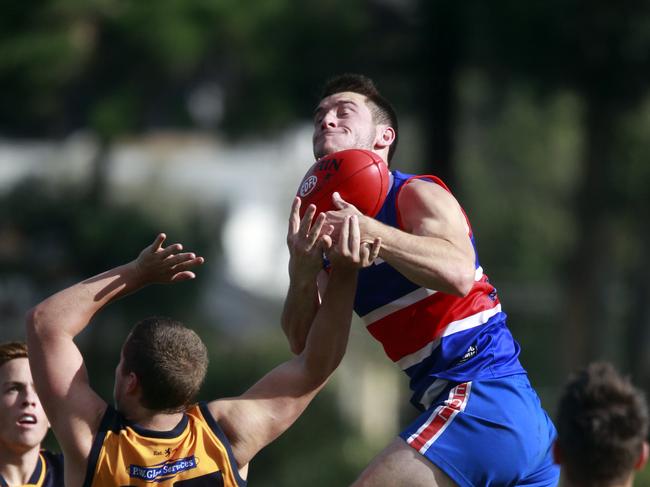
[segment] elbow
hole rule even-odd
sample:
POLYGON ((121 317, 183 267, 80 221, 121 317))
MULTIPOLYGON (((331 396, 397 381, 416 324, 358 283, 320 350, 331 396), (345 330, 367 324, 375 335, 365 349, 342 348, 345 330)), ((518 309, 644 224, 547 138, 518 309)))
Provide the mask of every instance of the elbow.
POLYGON ((301 338, 289 325, 283 317, 282 322, 281 320, 282 329, 287 339, 289 346, 291 352, 295 355, 300 355, 305 347, 305 338, 301 338))
POLYGON ((40 312, 37 305, 29 310, 27 312, 25 316, 25 324, 27 333, 31 334, 36 332, 38 328, 38 324, 40 320, 40 312))
POLYGON ((305 345, 304 341, 300 341, 295 339, 289 338, 289 342, 290 350, 294 355, 300 355, 303 351, 305 347, 305 345))
POLYGON ((308 375, 309 377, 310 388, 315 390, 324 387, 329 380, 333 373, 336 368, 335 367, 326 370, 321 368, 317 370, 311 370, 308 375))
POLYGON ((296 356, 301 354, 305 348, 306 344, 306 339, 298 334, 287 329, 283 327, 284 332, 286 337, 289 344, 290 351, 296 356))
POLYGON ((25 316, 25 323, 27 338, 32 337, 41 337, 47 334, 49 328, 45 325, 48 323, 46 310, 39 304, 30 309, 25 316))
POLYGON ((307 373, 308 381, 314 389, 324 386, 337 368, 341 361, 341 358, 335 357, 321 357, 320 359, 314 360, 306 358, 305 363, 305 369, 307 373))
POLYGON ((464 297, 468 295, 473 287, 475 282, 475 268, 465 266, 457 272, 454 279, 450 284, 452 284, 452 294, 456 295, 460 297, 464 297))

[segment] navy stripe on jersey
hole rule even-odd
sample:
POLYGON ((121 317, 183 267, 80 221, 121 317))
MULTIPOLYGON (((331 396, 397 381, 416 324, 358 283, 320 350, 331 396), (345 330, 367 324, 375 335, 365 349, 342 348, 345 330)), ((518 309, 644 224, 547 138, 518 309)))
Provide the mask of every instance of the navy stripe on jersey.
POLYGON ((391 302, 407 294, 420 288, 420 286, 406 279, 401 278, 401 274, 397 270, 383 261, 382 263, 371 266, 374 268, 372 273, 359 271, 358 282, 355 300, 355 312, 361 317, 380 307, 386 302, 391 302))
POLYGON ((129 421, 125 420, 123 422, 124 427, 129 427, 136 433, 142 436, 150 438, 170 439, 180 436, 188 425, 189 419, 187 415, 183 415, 183 416, 177 425, 173 429, 166 431, 149 430, 129 421))
POLYGON ((108 404, 94 440, 88 459, 85 479, 82 487, 91 487, 95 471, 99 457, 106 435, 109 430, 116 432, 119 431, 119 419, 116 410, 108 404))
POLYGON ((242 487, 246 487, 247 481, 240 477, 238 464, 232 451, 231 445, 229 440, 221 428, 208 409, 206 402, 199 402, 199 408, 208 425, 215 434, 226 449, 233 472, 238 483, 242 487))

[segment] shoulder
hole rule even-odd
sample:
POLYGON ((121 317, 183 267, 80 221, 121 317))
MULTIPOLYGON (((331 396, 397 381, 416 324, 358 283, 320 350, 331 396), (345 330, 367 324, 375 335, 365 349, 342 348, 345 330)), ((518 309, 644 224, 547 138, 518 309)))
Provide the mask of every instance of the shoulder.
POLYGON ((447 188, 434 180, 417 178, 407 181, 403 186, 398 197, 398 204, 401 212, 409 212, 414 211, 428 213, 452 212, 456 213, 461 211, 460 206, 455 198, 447 188))
POLYGON ((456 199, 444 183, 436 176, 423 175, 410 179, 402 187, 397 200, 398 221, 401 228, 411 233, 428 234, 431 230, 423 229, 433 224, 456 229, 464 234, 471 230, 464 211, 456 199))
POLYGON ((195 411, 199 411, 204 422, 217 437, 221 443, 229 448, 235 436, 231 430, 232 429, 229 423, 229 416, 233 414, 233 401, 225 399, 208 402, 201 402, 195 406, 195 411))
POLYGON ((434 176, 428 175, 415 175, 405 180, 401 189, 400 195, 440 194, 454 198, 451 192, 442 180, 434 176))
POLYGON ((220 411, 217 407, 213 407, 213 403, 218 401, 209 402, 201 401, 188 408, 185 412, 194 422, 200 422, 208 425, 212 430, 216 429, 220 431, 220 428, 218 422, 220 411))

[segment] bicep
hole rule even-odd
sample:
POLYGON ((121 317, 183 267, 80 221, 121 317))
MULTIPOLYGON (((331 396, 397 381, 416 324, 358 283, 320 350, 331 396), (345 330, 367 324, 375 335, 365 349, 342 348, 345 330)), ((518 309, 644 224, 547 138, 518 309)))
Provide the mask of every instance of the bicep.
POLYGON ((213 415, 217 418, 230 442, 236 459, 240 467, 247 464, 260 450, 273 441, 291 426, 302 413, 324 384, 309 381, 300 362, 302 358, 297 357, 280 365, 268 373, 243 394, 239 397, 211 402, 208 406, 213 415))
POLYGON ((106 408, 106 403, 90 388, 87 372, 81 355, 73 340, 63 335, 55 334, 37 337, 28 330, 29 358, 36 389, 56 436, 66 455, 84 458, 88 455, 94 434, 98 427, 101 416, 106 408))
POLYGON ((469 236, 469 226, 466 218, 460 206, 454 197, 447 191, 437 184, 423 181, 415 180, 404 187, 399 196, 399 211, 403 227, 406 232, 419 236, 440 238, 449 242, 456 247, 473 258, 474 251, 469 236))

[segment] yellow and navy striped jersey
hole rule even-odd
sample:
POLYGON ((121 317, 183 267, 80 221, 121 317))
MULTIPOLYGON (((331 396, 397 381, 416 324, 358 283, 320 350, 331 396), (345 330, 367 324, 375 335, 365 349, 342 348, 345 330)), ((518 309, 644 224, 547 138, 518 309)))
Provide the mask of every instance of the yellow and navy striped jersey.
MULTIPOLYGON (((23 487, 64 487, 63 474, 63 455, 54 453, 44 450, 39 453, 39 458, 36 467, 29 480, 23 487)), ((0 474, 0 487, 9 487, 4 478, 0 474)))
POLYGON ((158 431, 146 430, 129 422, 111 406, 107 408, 96 436, 90 453, 84 487, 106 487, 117 486, 142 487, 155 485, 163 487, 244 487, 247 483, 241 478, 227 438, 209 411, 205 403, 200 403, 187 409, 178 425, 170 431, 158 431))

